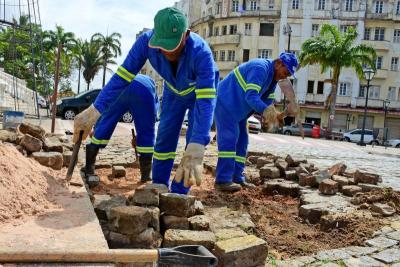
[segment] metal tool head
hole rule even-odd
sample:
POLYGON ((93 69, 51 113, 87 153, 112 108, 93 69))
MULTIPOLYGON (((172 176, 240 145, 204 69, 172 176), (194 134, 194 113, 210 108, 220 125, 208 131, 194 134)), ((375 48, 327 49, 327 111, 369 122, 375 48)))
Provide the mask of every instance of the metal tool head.
POLYGON ((84 131, 80 131, 78 141, 74 144, 73 148, 73 152, 71 158, 70 164, 69 164, 66 177, 66 181, 68 182, 71 180, 74 169, 78 160, 78 156, 80 147, 82 142, 83 132, 84 131))

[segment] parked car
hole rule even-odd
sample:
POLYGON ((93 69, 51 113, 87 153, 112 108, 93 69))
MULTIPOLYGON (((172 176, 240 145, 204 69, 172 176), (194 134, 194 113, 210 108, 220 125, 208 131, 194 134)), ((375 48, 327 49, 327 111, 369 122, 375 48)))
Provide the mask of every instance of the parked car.
POLYGON ((388 145, 393 147, 400 148, 400 139, 392 139, 388 140, 388 145))
POLYGON ((261 132, 261 122, 256 118, 253 115, 249 117, 247 121, 247 126, 250 133, 254 133, 257 134, 261 132))
MULTIPOLYGON (((73 97, 69 97, 63 98, 57 101, 56 105, 56 115, 61 117, 67 120, 74 120, 75 116, 90 106, 95 100, 101 90, 99 89, 95 89, 86 91, 73 97)), ((128 111, 121 117, 121 121, 124 122, 129 123, 133 121, 133 115, 128 111)))
POLYGON ((45 99, 45 98, 40 95, 37 95, 37 102, 40 108, 43 108, 41 109, 47 108, 48 105, 46 100, 45 99))
MULTIPOLYGON (((361 140, 362 130, 363 129, 353 129, 355 130, 351 130, 343 134, 343 140, 349 142, 358 142, 361 140)), ((367 144, 375 145, 379 145, 380 144, 379 140, 375 138, 372 130, 366 129, 364 131, 364 142, 367 144)))
MULTIPOLYGON (((290 126, 284 126, 282 130, 282 133, 285 135, 293 135, 300 136, 300 130, 297 124, 293 124, 290 126)), ((310 123, 302 123, 302 124, 304 131, 304 136, 312 137, 312 129, 314 126, 314 124, 310 123)))

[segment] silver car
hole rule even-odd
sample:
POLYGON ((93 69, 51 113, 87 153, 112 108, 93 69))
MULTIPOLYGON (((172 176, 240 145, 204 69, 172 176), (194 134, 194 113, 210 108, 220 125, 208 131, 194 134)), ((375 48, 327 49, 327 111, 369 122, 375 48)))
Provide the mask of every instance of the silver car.
MULTIPOLYGON (((293 135, 300 136, 300 132, 299 128, 297 124, 294 124, 290 126, 284 126, 282 130, 282 133, 286 135, 293 135)), ((302 124, 304 131, 304 136, 312 137, 312 130, 314 126, 314 124, 310 123, 302 123, 302 124)))

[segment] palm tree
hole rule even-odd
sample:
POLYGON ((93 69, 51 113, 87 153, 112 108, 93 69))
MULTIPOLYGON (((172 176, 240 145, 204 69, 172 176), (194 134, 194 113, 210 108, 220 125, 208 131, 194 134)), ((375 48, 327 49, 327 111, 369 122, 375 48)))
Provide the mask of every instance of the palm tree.
POLYGON ((78 87, 77 92, 79 95, 80 91, 80 80, 81 76, 82 60, 83 49, 84 41, 80 38, 79 38, 75 40, 76 42, 72 52, 74 57, 78 62, 78 87))
POLYGON ((100 33, 96 33, 92 36, 91 40, 99 43, 100 44, 103 60, 103 78, 102 85, 104 88, 105 82, 105 76, 107 68, 107 64, 112 64, 111 58, 121 55, 121 44, 119 40, 121 38, 121 34, 115 32, 110 35, 107 34, 106 36, 100 33))
POLYGON ((86 41, 83 44, 82 54, 81 63, 82 61, 83 72, 83 76, 85 80, 87 83, 87 90, 89 90, 90 83, 98 72, 102 66, 104 66, 102 54, 100 45, 98 42, 86 41))
POLYGON ((358 35, 355 29, 351 27, 344 33, 340 33, 338 29, 335 25, 327 24, 323 24, 319 36, 314 37, 307 40, 302 44, 302 49, 299 58, 301 67, 302 66, 317 64, 321 65, 321 73, 323 73, 330 69, 332 70, 332 76, 329 82, 331 83, 332 87, 331 91, 326 100, 326 105, 329 110, 328 133, 331 133, 332 129, 332 124, 335 112, 336 97, 340 73, 343 67, 353 68, 361 80, 363 76, 363 66, 369 66, 375 69, 375 64, 376 52, 372 47, 362 44, 355 44, 358 35))

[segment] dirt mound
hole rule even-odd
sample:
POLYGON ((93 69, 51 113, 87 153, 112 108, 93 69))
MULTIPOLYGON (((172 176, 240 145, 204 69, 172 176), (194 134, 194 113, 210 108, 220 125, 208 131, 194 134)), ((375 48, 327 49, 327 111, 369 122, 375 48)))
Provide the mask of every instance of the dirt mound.
POLYGON ((52 192, 63 185, 58 183, 56 178, 58 173, 40 164, 32 159, 24 157, 13 145, 0 142, 0 224, 9 223, 17 223, 27 216, 40 214, 49 209, 57 207, 51 201, 52 192))

